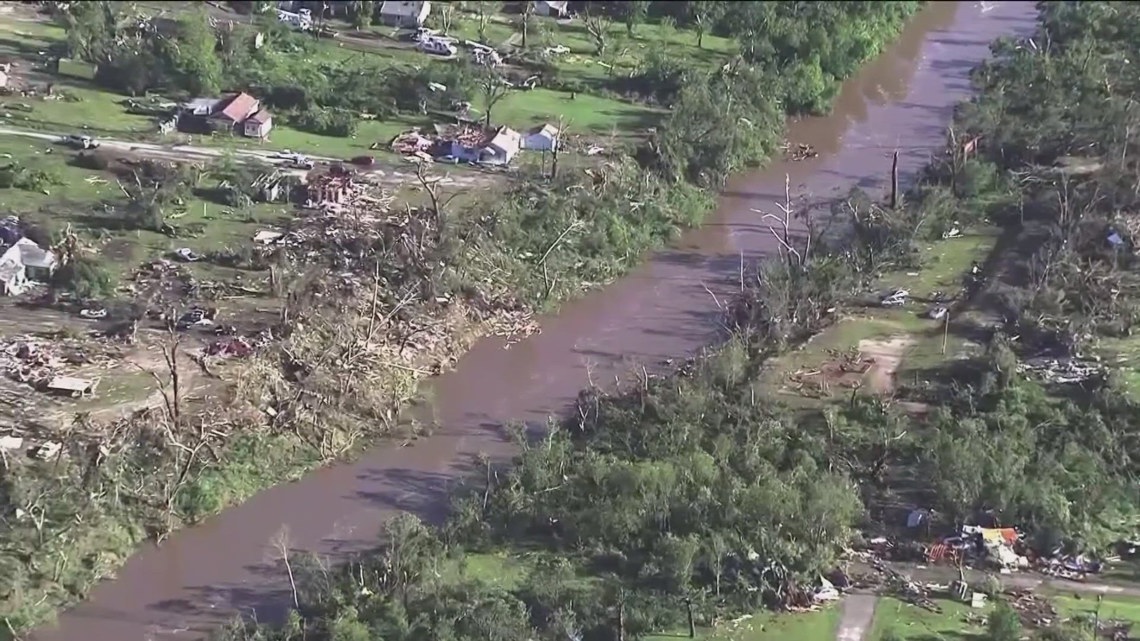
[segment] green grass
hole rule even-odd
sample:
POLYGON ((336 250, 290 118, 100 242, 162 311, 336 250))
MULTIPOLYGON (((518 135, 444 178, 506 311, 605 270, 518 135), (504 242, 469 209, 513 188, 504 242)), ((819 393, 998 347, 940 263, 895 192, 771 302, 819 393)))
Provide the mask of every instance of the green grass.
MULTIPOLYGON (((732 622, 725 623, 714 629, 698 628, 696 638, 715 641, 834 641, 841 611, 838 606, 830 606, 818 611, 802 613, 777 613, 765 612, 732 622)), ((687 631, 675 631, 664 634, 644 636, 644 641, 669 641, 688 637, 687 631)))
POLYGON ((1103 621, 1111 620, 1126 621, 1140 626, 1140 599, 1114 595, 1105 597, 1098 603, 1097 597, 1090 595, 1083 596, 1079 599, 1073 596, 1063 595, 1053 599, 1059 614, 1068 617, 1094 618, 1099 609, 1099 618, 1103 621))
POLYGON ((966 623, 965 618, 969 612, 987 613, 989 608, 974 610, 967 604, 946 600, 936 601, 942 610, 941 615, 896 599, 887 597, 881 599, 876 609, 871 628, 865 636, 865 641, 882 641, 888 633, 893 631, 899 638, 911 641, 960 641, 973 640, 982 641, 981 628, 966 623))
MULTIPOLYGON (((162 256, 184 246, 200 252, 247 244, 256 230, 290 215, 287 205, 258 204, 246 211, 238 211, 197 198, 189 198, 182 210, 171 215, 168 221, 186 231, 176 238, 149 231, 132 229, 123 225, 121 210, 125 199, 112 174, 79 168, 68 164, 71 153, 47 142, 4 136, 6 153, 26 167, 43 170, 58 177, 62 184, 49 186, 46 193, 16 189, 0 189, 0 201, 3 213, 13 213, 30 222, 46 225, 50 229, 61 230, 68 225, 93 244, 102 248, 110 263, 126 271, 134 267, 133 261, 162 256), (106 210, 103 203, 110 203, 116 209, 106 210)), ((0 159, 0 163, 8 163, 9 159, 0 159)))
POLYGON ((513 92, 502 99, 491 112, 493 121, 506 124, 520 130, 524 130, 546 123, 556 124, 561 116, 564 120, 567 132, 572 135, 581 133, 626 135, 655 126, 665 114, 663 110, 588 94, 578 94, 572 97, 570 93, 545 89, 536 89, 529 91, 513 92))

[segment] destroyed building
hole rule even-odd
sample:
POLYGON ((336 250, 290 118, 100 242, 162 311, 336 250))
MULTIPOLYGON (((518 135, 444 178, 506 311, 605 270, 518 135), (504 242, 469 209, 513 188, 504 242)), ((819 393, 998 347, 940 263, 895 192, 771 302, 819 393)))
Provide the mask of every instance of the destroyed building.
POLYGON ((57 265, 57 260, 53 252, 44 249, 29 239, 22 237, 6 248, 0 256, 0 293, 7 295, 20 295, 34 282, 47 282, 51 277, 57 265))

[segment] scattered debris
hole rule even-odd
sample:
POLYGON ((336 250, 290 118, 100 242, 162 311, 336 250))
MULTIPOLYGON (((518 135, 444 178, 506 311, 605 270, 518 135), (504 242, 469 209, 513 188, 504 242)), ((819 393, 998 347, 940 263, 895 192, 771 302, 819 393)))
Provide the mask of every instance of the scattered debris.
POLYGON ((197 262, 201 257, 189 248, 184 247, 178 249, 174 252, 176 257, 185 262, 197 262))
POLYGON ((801 143, 794 144, 787 141, 781 146, 786 158, 794 162, 797 162, 815 158, 819 155, 812 145, 801 143))

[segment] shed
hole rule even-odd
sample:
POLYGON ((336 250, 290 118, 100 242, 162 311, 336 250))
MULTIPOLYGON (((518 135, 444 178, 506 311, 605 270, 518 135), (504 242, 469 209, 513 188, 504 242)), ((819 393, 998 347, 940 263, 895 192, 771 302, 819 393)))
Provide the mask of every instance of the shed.
POLYGON ((243 124, 244 132, 244 136, 262 139, 267 138, 272 126, 272 116, 266 109, 261 109, 245 120, 243 124))
POLYGON ((431 11, 431 3, 427 1, 386 1, 381 4, 380 13, 380 23, 390 26, 409 28, 415 28, 422 27, 431 11))
POLYGON ((563 18, 569 16, 569 2, 566 0, 541 0, 533 3, 536 14, 544 16, 559 18, 563 18))
POLYGON ((551 124, 544 124, 528 131, 522 140, 522 148, 527 150, 544 151, 554 151, 558 143, 559 129, 551 124))
POLYGON ((521 149, 522 137, 518 132, 504 126, 500 128, 486 144, 480 152, 480 162, 491 165, 507 165, 521 149))
POLYGON ((68 394, 74 397, 88 396, 94 393, 98 384, 98 379, 85 379, 67 376, 56 376, 49 382, 47 387, 51 391, 68 394))

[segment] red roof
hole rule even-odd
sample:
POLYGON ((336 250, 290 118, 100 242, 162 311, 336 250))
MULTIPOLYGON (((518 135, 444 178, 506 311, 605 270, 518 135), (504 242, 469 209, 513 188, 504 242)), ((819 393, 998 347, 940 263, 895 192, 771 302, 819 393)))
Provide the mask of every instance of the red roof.
POLYGON ((215 114, 215 117, 223 117, 235 123, 242 122, 258 104, 259 101, 251 95, 242 92, 229 99, 225 107, 215 114))
POLYGON ((264 109, 260 109, 246 120, 248 121, 252 121, 259 124, 263 124, 269 122, 271 118, 271 115, 268 110, 264 109))

